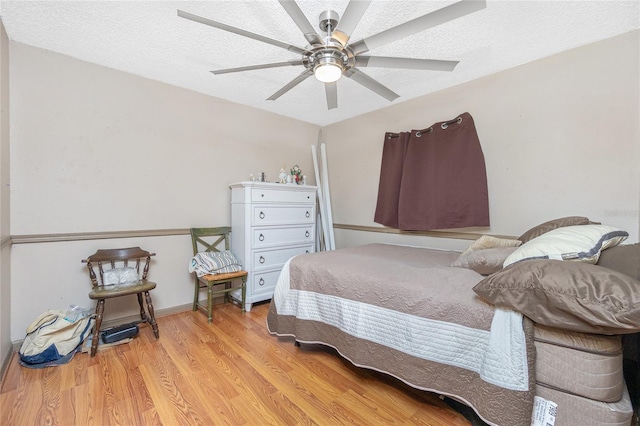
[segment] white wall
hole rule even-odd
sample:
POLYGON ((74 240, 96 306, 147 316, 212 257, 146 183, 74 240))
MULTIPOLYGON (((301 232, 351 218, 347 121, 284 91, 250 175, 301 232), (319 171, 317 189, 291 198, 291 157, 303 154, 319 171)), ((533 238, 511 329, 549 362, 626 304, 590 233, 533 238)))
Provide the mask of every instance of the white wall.
POLYGON ((317 126, 203 95, 17 43, 11 42, 12 179, 12 234, 28 234, 174 228, 200 224, 228 223, 229 183, 248 179, 249 174, 262 170, 274 179, 282 166, 297 163, 305 170, 311 170, 310 145, 317 140, 317 126))
MULTIPOLYGON (((332 125, 323 130, 328 150, 334 222, 349 225, 380 226, 373 222, 376 202, 384 133, 428 128, 433 123, 454 118, 467 110, 474 118, 486 161, 488 179, 491 227, 480 231, 486 233, 517 236, 538 223, 561 216, 580 215, 627 230, 630 235, 628 242, 638 242, 640 235, 639 215, 640 199, 640 30, 560 54, 332 125)), ((466 247, 470 242, 462 240, 452 241, 341 230, 336 233, 337 246, 348 246, 373 241, 385 241, 445 248, 466 247)))
MULTIPOLYGON (((229 224, 229 183, 246 179, 249 173, 264 170, 273 178, 281 166, 297 163, 312 176, 309 145, 315 143, 318 127, 76 60, 17 43, 11 43, 11 235, 21 235, 191 227, 229 224)), ((373 221, 384 132, 423 128, 468 110, 474 116, 487 163, 492 227, 482 232, 515 236, 541 221, 565 215, 583 215, 628 230, 631 242, 639 240, 640 224, 639 31, 607 40, 332 125, 323 130, 328 148, 334 223, 376 226, 373 221)), ((14 245, 12 249, 11 286, 11 312, 11 340, 23 339, 25 326, 42 310, 76 304, 91 306, 87 296, 89 283, 80 260, 97 249, 137 244, 159 253, 151 270, 160 287, 153 294, 157 310, 191 303, 192 285, 186 266, 190 251, 188 236, 158 237, 14 245)), ((336 230, 338 246, 381 241, 457 249, 467 246, 467 241, 336 230)), ((107 306, 107 318, 137 313, 134 305, 107 306)))
POLYGON ((11 250, 10 239, 10 199, 9 195, 10 185, 9 160, 10 156, 9 147, 10 143, 9 132, 9 54, 8 39, 3 25, 0 20, 0 378, 7 365, 11 351, 10 325, 11 321, 11 281, 10 254, 11 250))
MULTIPOLYGON (((214 98, 21 44, 10 42, 11 74, 11 235, 24 235, 184 228, 230 225, 230 183, 249 179, 249 174, 264 171, 273 180, 281 167, 297 164, 312 177, 310 146, 317 141, 318 126, 214 98)), ((64 308, 73 303, 83 306, 94 306, 87 298, 89 281, 80 260, 100 248, 138 245, 157 253, 151 275, 159 284, 153 295, 155 309, 164 309, 191 303, 193 294, 191 276, 186 272, 191 249, 189 236, 166 236, 149 238, 98 240, 59 243, 14 244, 12 251, 12 305, 11 324, 11 340, 23 339, 26 326, 41 312, 50 308, 64 308)), ((134 305, 110 306, 118 302, 107 302, 105 318, 138 312, 134 305)))

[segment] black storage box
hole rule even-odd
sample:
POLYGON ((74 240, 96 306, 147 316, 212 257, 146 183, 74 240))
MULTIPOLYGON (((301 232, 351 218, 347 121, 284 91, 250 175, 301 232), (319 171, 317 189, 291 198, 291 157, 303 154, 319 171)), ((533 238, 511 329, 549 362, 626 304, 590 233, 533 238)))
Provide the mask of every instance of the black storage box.
POLYGON ((102 341, 106 344, 115 342, 126 338, 130 338, 135 336, 138 334, 139 330, 137 323, 130 323, 107 329, 101 332, 101 337, 102 341))

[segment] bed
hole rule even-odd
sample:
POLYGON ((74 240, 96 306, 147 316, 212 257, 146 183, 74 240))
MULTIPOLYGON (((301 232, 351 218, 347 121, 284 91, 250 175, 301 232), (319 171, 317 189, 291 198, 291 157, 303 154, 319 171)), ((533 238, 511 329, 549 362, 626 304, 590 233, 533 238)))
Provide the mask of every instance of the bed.
MULTIPOLYGON (((450 266, 460 259, 462 253, 379 243, 294 257, 283 268, 269 309, 267 324, 270 333, 280 336, 293 336, 297 342, 321 344, 331 347, 355 365, 383 372, 399 379, 415 388, 437 393, 469 405, 485 423, 496 425, 518 425, 541 424, 554 420, 556 425, 630 425, 633 410, 622 373, 622 346, 620 336, 610 330, 629 333, 640 329, 640 319, 635 312, 614 324, 602 324, 590 318, 590 327, 597 327, 596 333, 583 324, 573 325, 569 319, 561 318, 563 324, 568 323, 569 330, 534 322, 530 316, 545 323, 546 310, 540 319, 523 308, 525 314, 488 297, 480 297, 479 286, 495 290, 496 277, 517 267, 500 267, 498 272, 482 275, 472 268, 450 266)), ((528 266, 547 263, 600 268, 583 262, 558 262, 536 257, 514 262, 528 266)), ((506 250, 511 255, 519 250, 514 247, 506 250)), ((609 243, 600 243, 599 253, 609 243)), ((504 251, 506 247, 490 247, 504 251)), ((616 245, 625 238, 617 238, 616 245)))

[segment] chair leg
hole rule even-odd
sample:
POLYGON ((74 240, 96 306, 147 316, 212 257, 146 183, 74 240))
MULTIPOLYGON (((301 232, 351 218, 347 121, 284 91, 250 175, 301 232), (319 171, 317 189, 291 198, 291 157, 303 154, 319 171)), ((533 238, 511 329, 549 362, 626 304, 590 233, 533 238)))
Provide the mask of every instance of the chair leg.
POLYGON ((148 322, 147 316, 145 311, 143 303, 142 295, 141 293, 137 293, 137 297, 140 308, 140 313, 141 319, 142 321, 146 321, 148 322))
POLYGON ((149 315, 148 321, 152 328, 154 334, 157 340, 159 337, 159 332, 157 324, 155 318, 154 310, 151 297, 149 291, 145 292, 145 297, 147 305, 147 308, 149 315))
MULTIPOLYGON (((229 293, 230 292, 226 291, 223 294, 223 304, 225 304, 229 302, 229 293)), ((228 283, 224 283, 225 290, 227 290, 231 287, 232 287, 232 282, 226 282, 228 283)))
POLYGON ((196 276, 195 281, 195 290, 193 306, 192 310, 195 311, 197 311, 198 307, 198 303, 199 293, 200 287, 198 278, 196 276))
POLYGON ((213 287, 210 283, 208 286, 207 305, 208 323, 212 323, 212 308, 213 302, 212 304, 213 294, 213 287))
POLYGON ((245 305, 246 294, 246 290, 247 276, 246 275, 242 277, 241 296, 241 311, 243 314, 246 310, 245 305))
POLYGON ((98 346, 99 342, 99 334, 102 321, 103 317, 104 306, 105 300, 103 299, 99 299, 96 308, 96 316, 94 326, 93 334, 92 336, 91 357, 94 357, 97 351, 98 346))

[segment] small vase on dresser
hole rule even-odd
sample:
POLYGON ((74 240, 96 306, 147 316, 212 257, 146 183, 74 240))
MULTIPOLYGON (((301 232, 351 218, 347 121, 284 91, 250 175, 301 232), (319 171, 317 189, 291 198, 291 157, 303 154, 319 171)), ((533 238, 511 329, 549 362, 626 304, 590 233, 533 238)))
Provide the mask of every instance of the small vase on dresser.
POLYGON ((247 282, 245 309, 250 312, 252 304, 272 298, 277 279, 284 264, 292 257, 296 255, 314 252, 316 235, 315 224, 316 186, 254 182, 241 182, 230 185, 231 191, 231 250, 242 263, 244 268, 249 274, 247 282))

